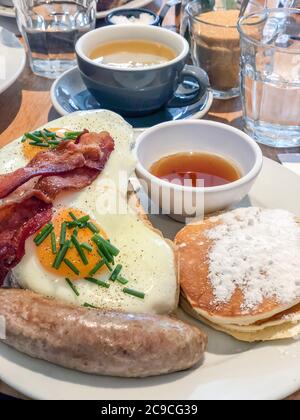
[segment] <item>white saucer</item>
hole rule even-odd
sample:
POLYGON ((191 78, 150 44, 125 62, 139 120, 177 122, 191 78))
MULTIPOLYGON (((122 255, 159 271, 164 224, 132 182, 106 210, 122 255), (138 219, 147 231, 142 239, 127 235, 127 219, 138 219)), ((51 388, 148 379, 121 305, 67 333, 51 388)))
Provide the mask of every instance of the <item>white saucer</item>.
POLYGON ((22 45, 15 35, 0 26, 0 94, 10 87, 16 80, 22 72, 25 66, 26 60, 26 56, 25 51, 22 45))

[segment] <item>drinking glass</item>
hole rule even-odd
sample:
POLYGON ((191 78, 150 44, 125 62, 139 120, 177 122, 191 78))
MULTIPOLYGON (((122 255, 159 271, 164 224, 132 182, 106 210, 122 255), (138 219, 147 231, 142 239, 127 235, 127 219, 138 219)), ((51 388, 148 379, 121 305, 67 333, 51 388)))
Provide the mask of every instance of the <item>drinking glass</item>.
MULTIPOLYGON (((183 0, 182 9, 181 35, 186 37, 191 45, 191 53, 194 65, 200 66, 208 73, 212 89, 215 97, 219 99, 229 99, 240 95, 239 71, 240 47, 239 36, 237 27, 241 6, 244 0, 183 0)), ((255 10, 264 8, 267 0, 249 0, 245 9, 245 13, 255 10)))
POLYGON ((63 0, 59 1, 45 0, 14 0, 16 11, 19 29, 25 39, 27 51, 31 68, 35 74, 49 78, 56 78, 63 72, 76 65, 75 46, 77 41, 81 36, 95 27, 96 19, 96 0, 63 0))
POLYGON ((255 139, 259 142, 274 147, 291 147, 300 145, 300 15, 300 9, 294 9, 278 8, 276 9, 269 9, 243 17, 239 23, 239 29, 241 36, 241 67, 243 114, 245 130, 255 139))

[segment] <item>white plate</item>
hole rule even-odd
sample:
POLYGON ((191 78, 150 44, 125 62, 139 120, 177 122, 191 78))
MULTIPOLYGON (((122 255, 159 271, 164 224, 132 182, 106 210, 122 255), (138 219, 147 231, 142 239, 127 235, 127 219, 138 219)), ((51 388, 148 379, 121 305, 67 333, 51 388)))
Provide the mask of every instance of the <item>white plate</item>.
MULTIPOLYGON (((167 399, 171 400, 184 399, 281 399, 291 394, 300 388, 300 341, 290 340, 271 343, 247 344, 239 342, 230 337, 212 330, 180 312, 181 316, 202 327, 209 335, 209 345, 203 365, 189 371, 160 377, 145 379, 125 379, 93 376, 61 368, 48 363, 30 358, 2 344, 0 346, 0 378, 9 385, 29 397, 37 399, 91 399, 98 400, 125 399, 132 400, 167 399)), ((262 172, 249 196, 241 205, 256 205, 271 208, 282 208, 300 215, 300 178, 296 175, 273 161, 265 158, 262 172)), ((163 230, 166 236, 172 237, 182 226, 168 218, 158 215, 151 220, 157 227, 163 230)), ((137 135, 142 130, 136 130, 137 135)))
MULTIPOLYGON (((126 9, 131 8, 141 8, 146 6, 151 3, 152 0, 132 0, 132 1, 125 5, 118 8, 111 9, 105 11, 97 12, 96 17, 97 15, 97 19, 100 19, 105 18, 108 14, 114 10, 126 9)), ((15 18, 15 11, 13 7, 11 7, 0 5, 0 16, 15 18)))
POLYGON ((5 29, 0 27, 0 94, 11 86, 16 80, 22 72, 25 66, 26 60, 26 56, 25 51, 22 45, 15 35, 5 29))
POLYGON ((152 0, 133 0, 128 3, 118 8, 116 8, 100 12, 97 12, 97 19, 105 18, 108 14, 115 10, 118 10, 132 8, 141 8, 146 6, 151 3, 152 0))
POLYGON ((11 7, 0 5, 0 16, 12 18, 15 18, 15 11, 13 7, 11 7))

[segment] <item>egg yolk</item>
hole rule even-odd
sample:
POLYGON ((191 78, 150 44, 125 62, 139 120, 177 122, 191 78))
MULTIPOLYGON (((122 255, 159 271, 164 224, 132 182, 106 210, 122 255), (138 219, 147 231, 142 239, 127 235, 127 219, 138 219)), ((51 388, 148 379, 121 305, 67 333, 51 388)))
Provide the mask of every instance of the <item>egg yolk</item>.
MULTIPOLYGON (((25 158, 29 161, 31 161, 38 153, 47 151, 48 149, 49 148, 35 146, 29 144, 32 140, 28 139, 23 143, 23 154, 25 158)), ((69 131, 71 131, 70 130, 62 128, 52 128, 48 130, 57 134, 55 135, 60 138, 63 138, 65 133, 69 131)))
MULTIPOLYGON (((65 258, 71 262, 79 271, 78 275, 73 272, 64 261, 62 263, 58 269, 54 268, 53 265, 57 254, 53 254, 51 235, 48 236, 45 241, 40 244, 37 248, 37 253, 39 261, 46 270, 56 275, 74 280, 82 279, 90 276, 90 273, 101 260, 101 256, 98 254, 96 245, 92 240, 94 234, 88 227, 78 229, 77 239, 80 244, 84 243, 92 247, 92 251, 90 251, 83 249, 88 261, 87 265, 84 264, 75 246, 71 246, 68 250, 65 258)), ((60 235, 63 222, 73 222, 74 220, 70 215, 70 211, 79 219, 87 215, 86 214, 76 209, 64 209, 55 216, 52 222, 56 240, 56 250, 59 251, 60 247, 60 235)), ((92 223, 99 229, 99 233, 104 239, 108 239, 107 235, 103 229, 95 222, 91 220, 92 223)), ((70 240, 75 228, 66 228, 66 240, 70 240)), ((95 274, 95 276, 104 271, 109 271, 105 265, 95 274)))

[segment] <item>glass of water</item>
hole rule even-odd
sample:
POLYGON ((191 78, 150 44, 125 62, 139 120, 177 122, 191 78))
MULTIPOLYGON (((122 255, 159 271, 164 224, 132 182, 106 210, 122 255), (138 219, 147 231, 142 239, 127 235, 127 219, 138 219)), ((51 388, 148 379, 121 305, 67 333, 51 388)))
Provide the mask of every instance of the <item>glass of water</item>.
POLYGON ((95 28, 96 18, 96 0, 62 0, 58 1, 46 0, 14 0, 14 5, 16 9, 18 26, 25 40, 30 63, 33 72, 40 76, 55 79, 65 71, 76 65, 75 44, 80 37, 87 32, 95 28))
POLYGON ((269 9, 243 17, 239 23, 239 29, 241 36, 241 65, 242 93, 245 130, 260 143, 275 147, 291 147, 300 145, 300 9, 269 9))

